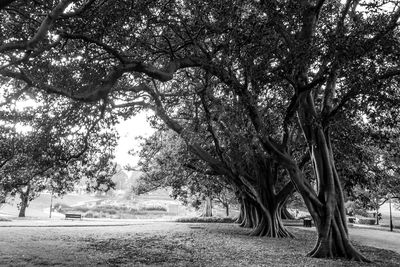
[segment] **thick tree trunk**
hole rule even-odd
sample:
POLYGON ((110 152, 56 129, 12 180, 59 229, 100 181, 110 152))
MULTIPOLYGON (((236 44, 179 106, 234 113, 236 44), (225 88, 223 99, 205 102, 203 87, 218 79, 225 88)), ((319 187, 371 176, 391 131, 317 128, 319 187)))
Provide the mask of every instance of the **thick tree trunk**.
POLYGON ((308 253, 309 257, 328 258, 341 257, 353 260, 364 261, 369 261, 359 253, 350 243, 345 212, 343 193, 333 157, 332 147, 330 142, 329 127, 318 122, 313 114, 315 114, 315 110, 313 100, 310 93, 302 101, 299 116, 302 125, 303 131, 307 139, 310 149, 312 162, 317 183, 317 193, 315 194, 310 185, 304 186, 305 180, 303 176, 300 180, 301 173, 297 167, 296 174, 291 171, 297 177, 292 177, 293 181, 298 183, 298 188, 301 187, 300 192, 314 220, 318 235, 317 243, 312 251, 308 253))
POLYGON ((281 213, 283 204, 286 202, 287 198, 292 192, 295 189, 292 183, 286 184, 284 188, 277 194, 275 192, 275 187, 278 177, 278 166, 273 163, 271 159, 260 159, 257 164, 258 168, 254 171, 257 178, 257 186, 253 189, 256 200, 255 211, 257 215, 257 220, 254 228, 249 235, 258 236, 266 236, 274 238, 293 237, 293 236, 282 223, 281 213))
POLYGON ((284 204, 281 210, 281 218, 284 219, 292 220, 295 219, 293 215, 287 210, 287 208, 286 204, 284 204))
POLYGON ((251 236, 265 236, 274 238, 278 238, 295 237, 287 229, 282 223, 281 214, 281 209, 282 209, 279 205, 266 211, 265 208, 258 207, 256 210, 258 217, 257 225, 254 228, 250 233, 251 236))
POLYGON ((243 218, 242 222, 240 223, 240 227, 248 228, 252 228, 255 224, 253 220, 254 216, 252 213, 254 210, 252 205, 250 201, 246 198, 242 198, 242 202, 243 218))
POLYGON ((317 171, 317 175, 319 183, 319 192, 318 197, 323 205, 320 207, 315 207, 316 212, 311 213, 316 224, 318 235, 318 239, 314 249, 308 255, 319 258, 334 257, 342 257, 353 260, 363 261, 367 261, 350 243, 344 206, 344 202, 342 190, 337 172, 333 160, 331 149, 327 146, 322 146, 319 150, 313 149, 313 162, 317 171))
POLYGON ((346 218, 344 210, 344 203, 339 182, 338 184, 337 174, 335 174, 335 187, 333 191, 325 188, 321 188, 318 195, 319 203, 312 199, 308 193, 302 192, 302 195, 306 204, 315 223, 318 236, 318 238, 314 248, 308 254, 308 256, 319 258, 332 258, 341 257, 353 260, 369 262, 368 260, 359 253, 352 245, 349 239, 346 218))
POLYGON ((238 199, 239 205, 240 203, 239 209, 239 213, 238 217, 235 222, 236 223, 240 225, 241 225, 242 221, 243 223, 244 217, 244 209, 243 205, 244 205, 241 197, 239 197, 238 199))

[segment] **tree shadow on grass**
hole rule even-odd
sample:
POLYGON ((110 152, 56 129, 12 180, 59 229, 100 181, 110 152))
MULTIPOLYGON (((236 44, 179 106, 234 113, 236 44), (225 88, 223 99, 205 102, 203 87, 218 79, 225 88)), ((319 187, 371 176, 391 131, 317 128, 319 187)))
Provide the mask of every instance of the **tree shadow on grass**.
POLYGON ((115 265, 188 266, 299 266, 399 266, 400 260, 400 255, 392 251, 357 245, 355 246, 373 262, 369 264, 340 259, 316 259, 305 256, 315 243, 315 233, 297 228, 293 230, 297 237, 293 239, 261 238, 248 236, 246 230, 235 225, 227 225, 209 224, 205 227, 197 223, 192 230, 178 233, 156 233, 136 234, 118 238, 81 240, 86 244, 84 248, 89 253, 93 255, 101 254, 101 258, 105 259, 104 263, 108 265, 115 265))
POLYGON ((363 255, 365 255, 377 266, 400 266, 400 255, 396 252, 389 250, 381 249, 373 247, 367 246, 363 246, 356 244, 356 246, 360 251, 363 255))
POLYGON ((193 243, 190 237, 177 234, 171 236, 163 235, 143 236, 137 235, 131 238, 124 239, 116 238, 112 238, 104 240, 92 240, 87 248, 89 250, 93 250, 96 252, 106 253, 110 255, 105 263, 109 265, 133 264, 154 265, 185 265, 189 266, 198 261, 194 256, 194 250, 193 243))

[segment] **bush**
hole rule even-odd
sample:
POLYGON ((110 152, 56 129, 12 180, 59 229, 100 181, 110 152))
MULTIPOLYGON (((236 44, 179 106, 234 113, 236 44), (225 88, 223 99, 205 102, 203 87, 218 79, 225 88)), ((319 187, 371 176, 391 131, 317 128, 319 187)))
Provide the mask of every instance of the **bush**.
POLYGON ((355 209, 354 211, 355 215, 358 215, 363 217, 367 217, 369 216, 368 212, 364 209, 355 209))
POLYGON ((58 202, 53 205, 53 210, 56 210, 62 212, 60 211, 71 209, 71 207, 65 204, 59 203, 58 202))
POLYGON ((115 214, 118 212, 116 211, 124 210, 116 206, 109 205, 105 205, 103 206, 98 206, 91 209, 90 210, 95 212, 99 212, 111 214, 115 214))
POLYGON ((216 217, 193 217, 189 218, 180 218, 176 219, 176 222, 191 223, 231 223, 235 222, 235 220, 234 218, 224 217, 226 218, 216 217))
POLYGON ((365 218, 358 218, 357 221, 358 224, 370 225, 374 225, 376 221, 376 219, 374 218, 367 218, 363 217, 365 218))
POLYGON ((134 214, 138 212, 138 209, 134 208, 126 208, 126 210, 123 210, 126 212, 132 214, 134 214))
POLYGON ((167 214, 167 207, 160 205, 145 205, 139 208, 139 209, 131 206, 123 205, 104 204, 92 207, 82 206, 75 207, 71 207, 66 205, 58 204, 58 207, 62 207, 60 211, 62 213, 75 213, 79 212, 84 214, 83 216, 87 218, 133 218, 137 218, 138 215, 144 218, 148 218, 152 216, 163 214, 167 214))
POLYGON ((162 206, 143 206, 145 207, 141 207, 140 210, 149 211, 165 211, 165 212, 167 211, 166 207, 162 206))
POLYGON ((89 209, 88 207, 76 207, 75 210, 80 212, 84 213, 90 210, 89 209))
POLYGON ((93 218, 94 217, 93 213, 89 212, 85 214, 84 217, 87 218, 93 218))

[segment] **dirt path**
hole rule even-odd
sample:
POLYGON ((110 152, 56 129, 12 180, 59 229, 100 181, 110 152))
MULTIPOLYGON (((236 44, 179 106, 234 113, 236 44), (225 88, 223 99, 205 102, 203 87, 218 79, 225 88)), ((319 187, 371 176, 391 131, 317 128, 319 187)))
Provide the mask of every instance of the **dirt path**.
POLYGON ((290 228, 296 235, 297 239, 273 239, 247 236, 248 231, 233 224, 188 224, 169 222, 139 222, 135 224, 115 226, 79 226, 47 227, 43 225, 39 227, 0 227, 0 266, 41 266, 45 265, 56 266, 165 266, 289 266, 400 266, 400 255, 396 253, 369 247, 359 246, 360 250, 375 262, 368 265, 346 261, 314 259, 303 256, 311 249, 315 242, 315 232, 294 228, 290 228))

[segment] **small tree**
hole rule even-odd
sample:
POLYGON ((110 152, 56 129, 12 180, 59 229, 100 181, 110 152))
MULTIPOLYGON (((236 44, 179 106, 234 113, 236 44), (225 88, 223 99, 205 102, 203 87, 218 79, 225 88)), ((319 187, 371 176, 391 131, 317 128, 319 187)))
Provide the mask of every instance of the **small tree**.
MULTIPOLYGON (((7 111, 0 111, 8 115, 2 118, 2 135, 0 145, 5 148, 1 154, 0 179, 4 195, 19 196, 21 200, 19 207, 20 211, 19 216, 23 218, 29 203, 51 184, 52 193, 62 195, 72 190, 77 182, 84 176, 91 182, 89 187, 94 190, 107 190, 114 185, 111 178, 115 171, 115 166, 111 163, 112 157, 112 147, 115 143, 115 136, 111 131, 94 132, 94 129, 99 130, 99 121, 104 118, 104 112, 95 113, 92 111, 100 111, 89 106, 85 114, 71 114, 69 109, 77 103, 66 101, 61 101, 57 98, 47 97, 38 100, 35 107, 21 110, 15 109, 7 111), (47 111, 51 105, 57 107, 51 112, 47 111), (77 128, 75 122, 81 122, 81 126, 77 128)), ((15 104, 8 104, 4 107, 10 107, 15 104)))
POLYGON ((135 189, 139 194, 159 188, 172 188, 171 196, 181 201, 186 205, 191 205, 196 208, 199 208, 201 203, 205 204, 203 215, 207 217, 212 216, 212 201, 219 198, 225 206, 229 205, 227 197, 227 192, 228 188, 218 175, 197 159, 192 156, 188 151, 185 143, 181 140, 171 131, 157 131, 155 134, 144 141, 140 155, 139 165, 144 174, 138 179, 138 184, 135 189))

